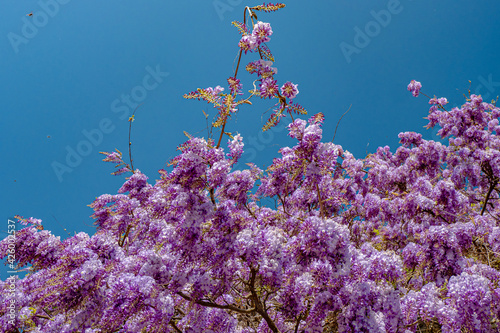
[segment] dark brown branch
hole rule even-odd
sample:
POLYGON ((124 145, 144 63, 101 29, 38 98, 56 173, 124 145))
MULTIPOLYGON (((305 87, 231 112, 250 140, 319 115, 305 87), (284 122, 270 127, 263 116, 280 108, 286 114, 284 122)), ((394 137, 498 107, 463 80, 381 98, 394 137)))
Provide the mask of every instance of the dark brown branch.
POLYGON ((40 318, 44 319, 51 320, 51 318, 47 316, 41 315, 34 315, 34 317, 40 318))
POLYGON ((169 323, 171 327, 172 326, 175 330, 176 332, 181 333, 183 332, 177 327, 175 323, 171 320, 169 323))
POLYGON ((225 115, 224 121, 222 125, 221 133, 216 147, 217 149, 221 146, 220 145, 224 132, 225 126, 227 122, 227 115, 225 115))
POLYGON ((236 79, 236 75, 237 76, 240 63, 242 55, 242 49, 240 49, 239 54, 238 62, 236 68, 234 76, 234 79, 236 79))
POLYGON ((119 246, 122 247, 123 247, 126 237, 127 238, 130 231, 131 227, 132 226, 128 225, 124 236, 119 242, 119 246))
POLYGON ((214 196, 214 189, 212 188, 209 190, 211 201, 214 205, 216 204, 214 196))
POLYGON ((294 332, 297 333, 298 333, 298 330, 300 323, 302 319, 302 314, 299 314, 298 319, 297 317, 297 321, 296 323, 294 332))
POLYGON ((283 212, 290 217, 293 216, 287 212, 284 199, 283 199, 279 193, 277 193, 277 195, 281 203, 283 208, 283 212))
POLYGON ((258 313, 263 317, 271 331, 275 333, 280 333, 279 329, 277 327, 270 317, 266 311, 265 306, 266 305, 262 304, 256 291, 255 288, 256 273, 257 273, 256 269, 252 268, 251 269, 251 274, 249 286, 252 295, 252 299, 254 304, 255 310, 258 313))
POLYGON ((230 305, 222 305, 211 302, 204 301, 200 300, 193 300, 192 298, 185 294, 181 292, 177 292, 177 294, 185 299, 185 300, 196 303, 196 304, 208 307, 234 311, 240 313, 251 313, 256 311, 257 310, 253 308, 249 309, 241 309, 237 307, 230 305))
POLYGON ((254 219, 258 219, 257 218, 254 213, 250 210, 246 202, 244 205, 244 206, 249 213, 251 214, 254 219))
POLYGON ((441 219, 448 224, 450 224, 450 222, 443 217, 443 216, 439 214, 435 214, 434 212, 429 209, 425 209, 421 211, 431 214, 433 217, 437 217, 441 219))
POLYGON ((319 203, 320 207, 320 217, 324 218, 326 214, 325 210, 321 196, 319 188, 319 186, 316 182, 316 189, 319 203))
POLYGON ((480 215, 483 215, 486 209, 487 204, 490 196, 492 192, 496 186, 498 184, 494 183, 490 183, 490 186, 486 195, 485 198, 484 202, 480 215))
POLYGON ((481 163, 481 169, 485 174, 490 183, 490 185, 487 193, 485 197, 484 204, 482 208, 480 216, 481 215, 483 215, 486 209, 487 204, 489 199, 492 192, 498 184, 500 178, 496 177, 493 172, 493 170, 489 162, 490 161, 486 161, 481 163))

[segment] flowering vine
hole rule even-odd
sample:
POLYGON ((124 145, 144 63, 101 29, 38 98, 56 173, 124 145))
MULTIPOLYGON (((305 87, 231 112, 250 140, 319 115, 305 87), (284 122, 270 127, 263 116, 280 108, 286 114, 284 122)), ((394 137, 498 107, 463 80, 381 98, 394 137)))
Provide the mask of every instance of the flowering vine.
POLYGON ((474 332, 498 332, 500 325, 500 193, 500 110, 495 103, 485 103, 479 95, 469 94, 464 105, 447 110, 447 98, 430 98, 421 92, 422 83, 412 80, 407 89, 416 97, 421 94, 429 98, 428 127, 440 126, 439 135, 450 144, 424 140, 418 132, 399 133, 401 145, 393 152, 386 146, 360 160, 334 142, 322 142, 324 117, 321 112, 306 119, 292 118, 287 134, 297 142, 294 147, 283 147, 265 172, 252 163, 246 170, 232 170, 244 151, 243 137, 225 131, 230 116, 255 96, 276 100, 273 113, 263 129, 269 129, 287 114, 307 114, 304 108, 293 101, 298 95, 297 85, 289 81, 278 85, 274 58, 266 44, 272 36, 271 24, 257 21, 256 11, 270 12, 284 7, 284 3, 245 7, 243 23, 234 22, 240 33, 238 67, 228 79, 228 93, 220 86, 195 90, 184 97, 210 102, 218 112, 212 126, 221 130, 218 141, 190 136, 179 148, 180 154, 171 160, 172 171, 160 170, 160 178, 152 185, 145 174, 124 162, 120 151, 103 153, 106 161, 117 164, 116 174, 132 172, 116 195, 102 194, 92 204, 97 231, 92 237, 82 232, 62 241, 33 218, 19 220, 28 226, 0 242, 0 256, 7 257, 15 243, 17 269, 29 265, 29 274, 23 279, 0 281, 0 329, 6 332, 263 332, 474 332), (247 73, 258 75, 247 99, 237 72, 243 54, 259 54, 259 58, 246 64, 247 73), (12 316, 10 301, 12 284, 15 288, 16 315, 12 316), (263 205, 263 198, 275 199, 274 208, 263 205), (227 152, 221 146, 223 135, 229 136, 227 152), (247 13, 253 28, 247 27, 247 13))

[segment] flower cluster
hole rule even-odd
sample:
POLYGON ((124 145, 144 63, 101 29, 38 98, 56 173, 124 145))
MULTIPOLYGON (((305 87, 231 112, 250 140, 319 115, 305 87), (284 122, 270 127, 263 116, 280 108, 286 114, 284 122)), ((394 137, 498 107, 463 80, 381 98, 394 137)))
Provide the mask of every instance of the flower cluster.
POLYGON ((290 99, 292 99, 296 97, 299 92, 297 86, 299 85, 295 84, 291 83, 293 82, 288 81, 280 88, 281 92, 282 95, 290 99))
MULTIPOLYGON (((482 101, 481 96, 471 95, 462 106, 446 111, 446 98, 431 98, 427 127, 441 126, 439 133, 449 144, 424 140, 418 132, 399 133, 401 145, 393 152, 387 145, 360 160, 337 144, 322 141, 324 116, 321 112, 306 119, 295 119, 288 127, 288 134, 296 143, 291 147, 284 147, 265 171, 250 163, 247 169, 235 169, 244 147, 242 135, 230 136, 226 151, 211 139, 191 137, 179 147, 180 154, 171 161, 172 170, 160 170, 160 179, 151 185, 146 175, 135 169, 115 195, 101 194, 92 204, 97 232, 91 236, 81 232, 62 241, 43 228, 40 219, 18 219, 27 226, 15 234, 16 259, 19 267, 30 266, 27 277, 13 282, 0 281, 0 331, 9 332, 207 332, 352 332, 498 332, 500 325, 500 124, 500 108, 482 101), (8 309, 12 282, 15 287, 17 315, 13 320, 8 309)), ((235 100, 242 88, 236 74, 228 80, 230 95, 221 87, 200 89, 185 96, 210 102, 219 110, 218 126, 223 137, 231 110, 249 99, 235 100)), ((298 86, 287 81, 279 91, 270 62, 261 58, 246 66, 259 76, 261 97, 278 97, 282 108, 301 107, 286 100, 296 98, 298 86)), ((125 166, 120 152, 105 153, 105 161, 125 166)), ((12 237, 0 241, 0 258, 9 254, 12 237)), ((417 97, 423 86, 413 80, 407 88, 417 97)), ((263 41, 270 35, 265 24, 256 33, 263 41)), ((277 5, 270 4, 253 10, 273 11, 277 5)))
POLYGON ((411 81, 407 88, 408 91, 412 92, 413 96, 416 97, 418 96, 422 87, 421 83, 417 81, 413 80, 411 80, 411 81))
POLYGON ((269 23, 265 23, 260 21, 254 25, 253 29, 252 34, 248 34, 243 36, 240 40, 239 45, 240 48, 245 51, 245 55, 249 51, 253 51, 258 48, 261 44, 270 41, 270 37, 273 33, 272 29, 269 23))

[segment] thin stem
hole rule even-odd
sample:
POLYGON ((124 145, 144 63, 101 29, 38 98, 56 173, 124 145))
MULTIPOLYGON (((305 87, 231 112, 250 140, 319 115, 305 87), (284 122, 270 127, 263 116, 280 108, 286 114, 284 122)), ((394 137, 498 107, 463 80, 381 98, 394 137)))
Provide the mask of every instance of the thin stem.
POLYGON ((53 214, 50 215, 56 220, 56 221, 63 229, 71 238, 71 234, 67 231, 68 230, 64 228, 59 222, 53 214))
POLYGON ((299 314, 298 319, 297 317, 297 321, 296 323, 294 332, 297 333, 300 325, 300 323, 302 319, 302 314, 299 314))
MULTIPOLYGON (((287 212, 285 205, 285 201, 284 198, 281 197, 279 193, 277 195, 280 200, 281 203, 283 208, 283 212, 289 217, 293 217, 292 216, 291 214, 287 212)), ((285 195, 285 199, 286 197, 288 195, 285 195)))
POLYGON ((335 138, 336 133, 338 126, 340 123, 340 122, 346 113, 347 114, 349 112, 352 106, 352 104, 351 104, 346 112, 344 112, 342 116, 340 118, 336 126, 334 134, 332 141, 333 142, 335 138))
POLYGON ((239 56, 235 72, 234 77, 235 80, 237 75, 242 55, 242 49, 240 49, 239 56))
MULTIPOLYGON (((220 146, 221 141, 224 134, 224 131, 227 120, 227 115, 226 115, 224 120, 218 142, 216 148, 219 148, 220 146)), ((242 55, 242 49, 240 49, 238 60, 234 76, 234 79, 236 79, 240 63, 242 55)), ((246 6, 244 10, 244 25, 246 28, 246 14, 247 8, 249 12, 251 16, 252 15, 252 11, 251 11, 250 7, 246 6)))
POLYGON ((127 238, 130 231, 131 227, 132 226, 128 225, 124 236, 119 242, 119 246, 122 247, 123 247, 126 237, 127 238))
POLYGON ((244 205, 244 206, 249 213, 251 214, 253 218, 257 219, 257 218, 254 213, 250 210, 246 202, 244 205))
POLYGON ((316 183, 316 189, 319 202, 320 208, 320 217, 325 217, 326 213, 324 207, 320 192, 318 183, 316 183))
POLYGON ((221 133, 217 144, 216 148, 219 148, 220 146, 221 141, 224 133, 225 126, 227 122, 227 116, 226 116, 222 125, 221 133))
POLYGON ((129 153, 130 165, 132 173, 134 173, 133 161, 132 157, 131 148, 131 132, 132 122, 133 122, 136 110, 144 103, 142 103, 138 105, 133 112, 132 116, 130 117, 128 121, 129 121, 129 153))

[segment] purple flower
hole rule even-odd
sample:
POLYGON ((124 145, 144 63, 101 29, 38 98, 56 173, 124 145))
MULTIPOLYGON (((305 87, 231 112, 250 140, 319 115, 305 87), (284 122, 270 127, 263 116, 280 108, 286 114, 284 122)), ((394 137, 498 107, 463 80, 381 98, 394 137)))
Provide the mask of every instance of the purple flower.
POLYGON ((259 60, 252 62, 248 63, 246 67, 246 69, 250 74, 257 73, 257 75, 263 78, 265 78, 271 76, 275 74, 278 72, 276 67, 271 67, 272 63, 271 61, 267 61, 260 59, 259 60))
POLYGON ((237 134, 234 138, 233 140, 228 142, 230 152, 227 156, 233 159, 233 163, 236 163, 237 161, 241 156, 243 152, 244 143, 241 141, 243 141, 243 137, 239 134, 237 134))
POLYGON ((261 43, 270 41, 270 36, 271 36, 273 32, 269 23, 266 23, 259 21, 254 27, 252 34, 252 35, 255 39, 256 43, 260 45, 261 43))
MULTIPOLYGON (((153 186, 137 168, 115 195, 102 195, 91 204, 97 229, 92 237, 82 232, 63 241, 44 230, 39 219, 15 217, 28 226, 0 241, 0 258, 7 257, 11 270, 29 266, 29 274, 23 280, 12 276, 0 283, 0 332, 19 327, 24 331, 49 332, 181 332, 347 332, 414 332, 434 326, 444 332, 497 332, 500 318, 500 274, 497 257, 500 250, 500 231, 497 183, 500 172, 500 108, 482 101, 481 96, 471 95, 464 105, 445 112, 446 98, 432 98, 428 128, 440 124, 439 136, 450 137, 450 145, 424 140, 421 134, 410 132, 399 133, 401 144, 392 154, 388 145, 360 160, 331 142, 321 143, 324 114, 318 113, 307 120, 296 118, 287 128, 296 146, 279 148, 279 154, 265 172, 250 162, 250 169, 232 170, 243 152, 243 138, 238 134, 228 142, 228 155, 214 140, 192 137, 177 149, 182 152, 171 160, 172 171, 160 170, 160 178, 153 186), (19 314, 12 324, 10 317, 16 307, 19 314), (265 313, 249 309, 260 304, 265 313)), ((258 74, 260 97, 290 99, 286 106, 276 103, 270 120, 278 121, 287 113, 308 114, 303 107, 291 101, 298 93, 297 85, 287 82, 278 90, 271 61, 260 59, 248 64, 247 71, 258 74)), ((213 103, 225 117, 247 101, 234 98, 241 93, 241 83, 235 76, 228 79, 230 93, 223 94, 223 87, 200 89, 185 96, 213 103)), ((252 36, 238 23, 245 51, 254 49, 273 33, 268 23, 257 22, 252 36)), ((130 171, 119 151, 106 154, 106 161, 118 163, 119 172, 130 171)), ((417 97, 422 85, 414 80, 407 87, 417 97)), ((268 4, 250 9, 268 11, 285 6, 268 4)), ((220 134, 231 135, 223 125, 220 134)), ((213 128, 227 123, 220 121, 213 128)))
POLYGON ((435 97, 429 100, 429 104, 434 105, 438 105, 443 106, 447 104, 449 104, 448 103, 447 99, 443 97, 444 98, 437 98, 435 97))
POLYGON ((290 99, 292 99, 296 97, 299 92, 297 86, 299 85, 295 84, 291 83, 293 82, 288 81, 280 88, 281 92, 282 95, 290 99))
POLYGON ((412 92, 413 96, 416 97, 418 96, 422 87, 421 83, 417 81, 413 80, 411 80, 411 81, 407 88, 408 91, 412 92))
POLYGON ((248 51, 253 51, 257 45, 256 39, 255 36, 251 35, 246 35, 241 38, 239 43, 238 45, 241 49, 245 51, 245 55, 248 51))
POLYGON ((109 162, 118 163, 122 163, 122 157, 120 153, 116 152, 110 152, 112 153, 106 152, 104 152, 102 153, 106 155, 106 158, 102 161, 109 162))
POLYGON ((147 181, 148 177, 140 172, 140 170, 136 169, 136 173, 133 174, 123 185, 118 191, 118 193, 123 193, 134 190, 135 189, 139 190, 147 185, 147 181))
POLYGON ((242 84, 241 84, 239 79, 232 77, 230 77, 227 79, 231 94, 236 95, 240 95, 242 94, 241 90, 242 88, 242 84))
POLYGON ((269 97, 270 98, 274 96, 278 93, 278 87, 276 83, 277 81, 269 77, 270 78, 265 78, 262 82, 260 86, 260 94, 261 98, 265 98, 269 97))
POLYGON ((210 87, 206 88, 206 91, 214 95, 214 97, 218 96, 220 93, 224 91, 224 88, 218 85, 214 88, 210 87))
POLYGON ((26 225, 41 226, 42 224, 41 225, 42 220, 40 219, 38 219, 31 217, 25 220, 23 219, 20 220, 20 224, 26 225))
POLYGON ((112 174, 116 175, 119 175, 124 173, 127 172, 131 171, 128 167, 124 167, 119 169, 112 174))
POLYGON ((301 140, 303 136, 307 123, 305 120, 301 119, 296 119, 294 122, 288 125, 289 135, 292 138, 296 138, 297 140, 301 140))

